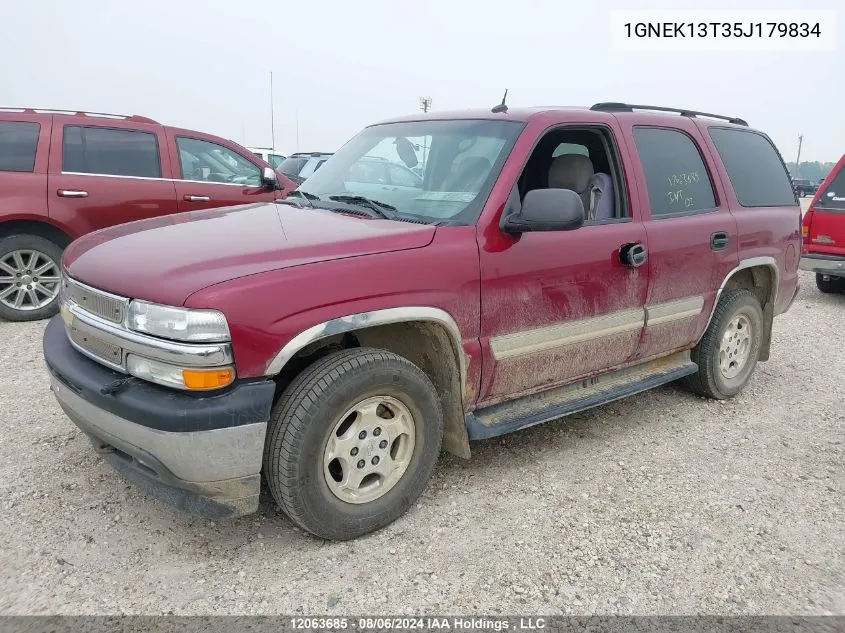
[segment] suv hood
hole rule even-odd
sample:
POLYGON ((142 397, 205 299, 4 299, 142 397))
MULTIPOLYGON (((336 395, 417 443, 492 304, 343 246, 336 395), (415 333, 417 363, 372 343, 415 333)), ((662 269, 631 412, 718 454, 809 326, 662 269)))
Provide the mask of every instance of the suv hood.
POLYGON ((137 221, 93 232, 74 241, 63 253, 63 265, 70 276, 91 286, 124 296, 144 299, 169 305, 182 305, 191 294, 211 285, 243 276, 316 262, 424 247, 432 241, 436 228, 432 226, 398 221, 362 218, 320 209, 302 208, 281 204, 266 203, 235 206, 196 212, 188 212, 137 221))

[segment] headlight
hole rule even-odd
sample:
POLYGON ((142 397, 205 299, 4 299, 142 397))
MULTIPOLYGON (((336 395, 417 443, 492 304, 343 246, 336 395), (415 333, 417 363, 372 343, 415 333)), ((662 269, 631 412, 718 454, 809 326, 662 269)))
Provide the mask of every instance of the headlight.
POLYGON ((219 311, 207 309, 189 309, 166 306, 133 299, 129 305, 127 325, 130 329, 162 338, 188 342, 221 342, 230 340, 230 334, 225 316, 219 311))
POLYGON ((235 370, 231 367, 205 368, 185 368, 134 355, 128 355, 126 361, 127 371, 132 375, 145 380, 169 387, 192 390, 208 390, 221 388, 233 383, 235 376, 235 370))

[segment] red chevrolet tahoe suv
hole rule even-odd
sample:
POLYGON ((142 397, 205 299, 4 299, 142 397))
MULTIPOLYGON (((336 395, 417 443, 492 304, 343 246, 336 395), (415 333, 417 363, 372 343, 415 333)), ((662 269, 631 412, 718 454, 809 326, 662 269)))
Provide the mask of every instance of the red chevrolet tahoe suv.
POLYGON ((272 202, 297 185, 241 146, 213 135, 161 125, 145 117, 48 110, 0 108, 0 317, 17 321, 42 319, 57 313, 61 250, 75 238, 104 227, 167 214, 258 201, 272 202))
POLYGON ((815 273, 817 288, 824 293, 845 293, 845 155, 843 155, 817 191, 804 218, 802 227, 803 245, 800 268, 815 273))
POLYGON ((209 517, 235 516, 257 510, 262 473, 276 502, 297 525, 323 538, 348 540, 395 521, 421 495, 442 449, 469 458, 471 443, 551 420, 679 379, 700 395, 726 400, 743 390, 758 362, 769 358, 773 318, 789 308, 798 290, 801 214, 784 163, 769 138, 740 119, 607 102, 588 109, 511 109, 429 114, 371 125, 358 134, 282 202, 153 219, 95 232, 74 242, 64 253, 61 311, 47 326, 42 346, 57 401, 118 471, 148 491, 194 514, 209 517), (375 156, 419 170, 423 180, 414 187, 375 187, 358 167, 375 156))

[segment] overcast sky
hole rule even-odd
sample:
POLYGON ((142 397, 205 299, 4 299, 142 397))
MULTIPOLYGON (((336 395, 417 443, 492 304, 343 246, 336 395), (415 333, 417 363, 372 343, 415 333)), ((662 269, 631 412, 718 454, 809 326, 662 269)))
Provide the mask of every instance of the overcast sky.
POLYGON ((281 151, 332 151, 369 122, 418 110, 420 95, 431 96, 434 110, 493 105, 509 87, 509 105, 588 105, 600 101, 623 101, 676 106, 739 116, 771 134, 786 160, 795 160, 798 133, 805 135, 801 159, 834 161, 845 152, 845 9, 838 14, 838 49, 834 52, 780 53, 613 53, 610 46, 610 11, 616 8, 662 8, 835 9, 842 0, 722 0, 576 1, 428 0, 316 0, 293 2, 266 0, 149 0, 140 3, 115 0, 31 0, 5 3, 0 20, 0 105, 83 109, 148 115, 162 122, 218 134, 248 145, 271 145, 269 72, 274 72, 275 144, 281 151))

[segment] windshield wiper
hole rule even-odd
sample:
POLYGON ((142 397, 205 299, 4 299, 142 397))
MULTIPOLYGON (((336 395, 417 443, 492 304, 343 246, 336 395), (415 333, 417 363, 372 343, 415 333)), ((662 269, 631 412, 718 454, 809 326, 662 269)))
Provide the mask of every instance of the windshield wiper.
POLYGON ((358 195, 332 195, 327 198, 336 201, 364 207, 369 209, 374 212, 380 217, 387 219, 396 219, 396 207, 391 205, 362 196, 358 195))
POLYGON ((300 207, 306 206, 312 208, 314 206, 311 200, 320 200, 319 196, 301 190, 297 189, 290 192, 286 198, 277 200, 275 202, 286 204, 293 204, 300 207), (298 194, 297 198, 302 201, 293 202, 291 198, 294 194, 298 194), (303 202, 308 204, 301 204, 303 202))

